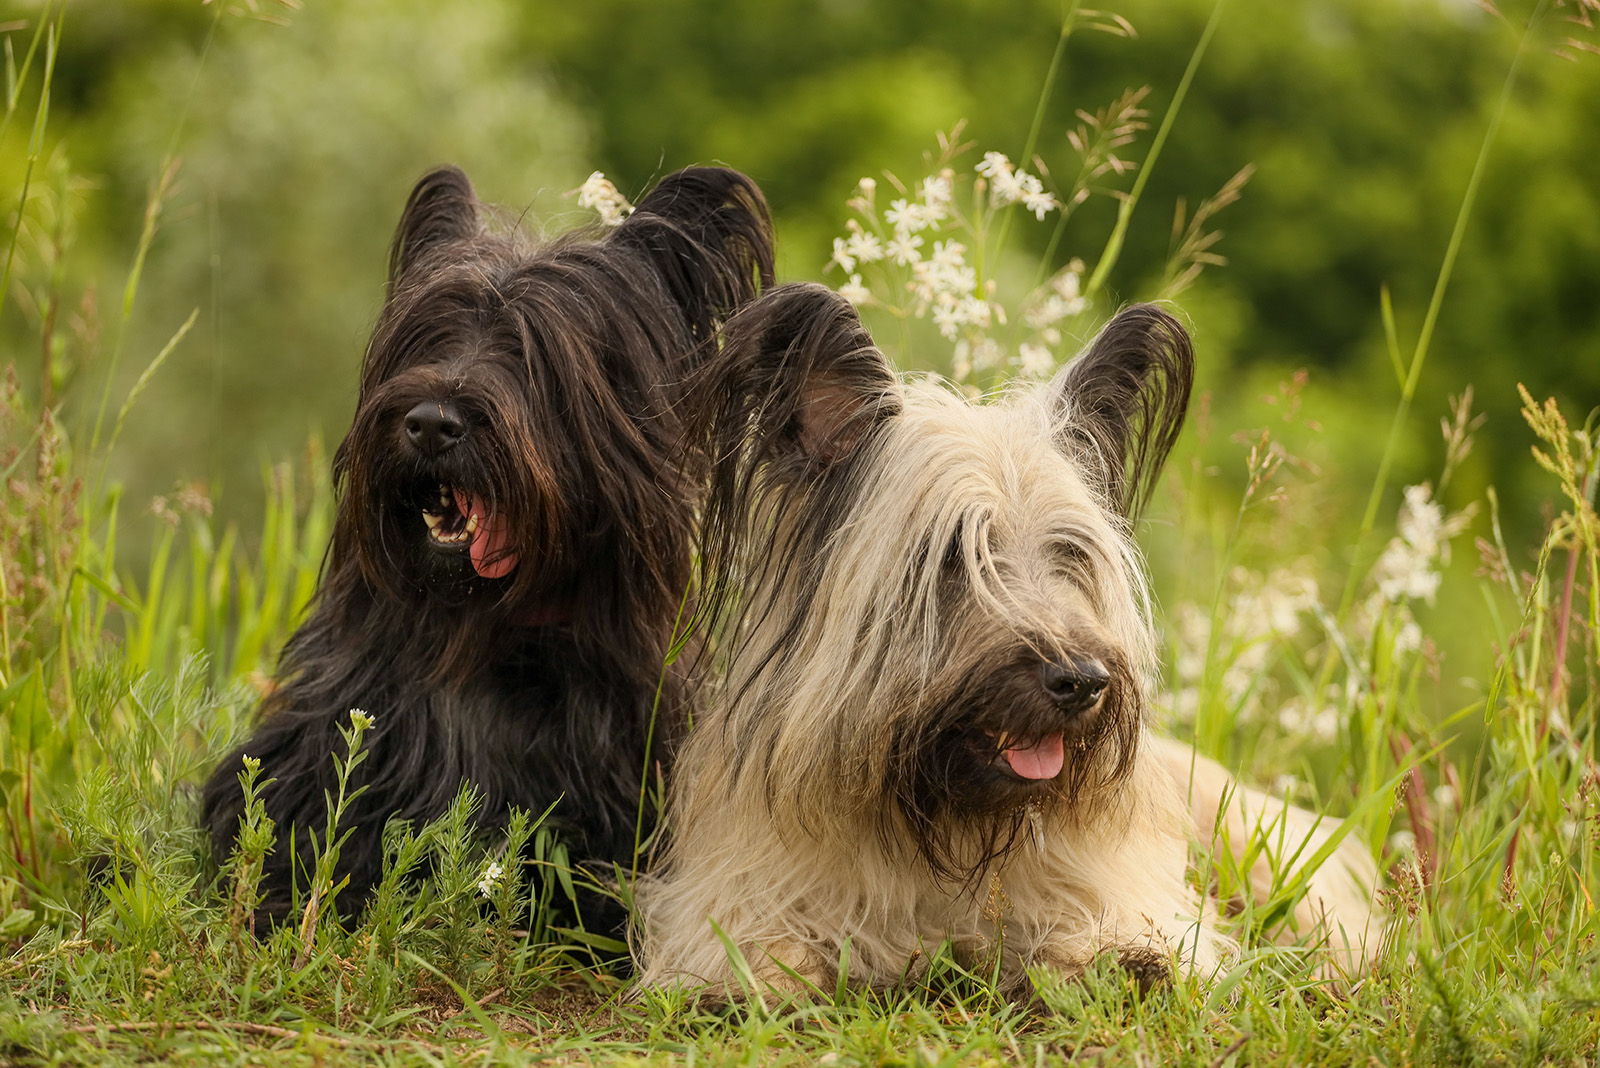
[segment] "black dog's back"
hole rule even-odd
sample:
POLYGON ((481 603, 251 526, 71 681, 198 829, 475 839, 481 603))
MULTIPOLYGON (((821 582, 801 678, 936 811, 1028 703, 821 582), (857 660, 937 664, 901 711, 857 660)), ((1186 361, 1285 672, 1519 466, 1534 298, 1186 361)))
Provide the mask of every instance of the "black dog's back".
MULTIPOLYGON (((204 821, 220 861, 232 847, 243 808, 238 776, 245 753, 261 761, 265 806, 279 833, 263 879, 265 917, 284 918, 312 865, 309 832, 322 833, 352 708, 375 719, 352 787, 366 787, 346 813, 340 873, 351 878, 338 907, 353 912, 382 873, 382 827, 391 816, 426 822, 443 814, 465 781, 481 792, 481 823, 502 824, 512 804, 537 815, 551 805, 574 858, 606 864, 632 861, 641 786, 690 707, 694 688, 683 670, 662 670, 690 580, 694 512, 701 481, 678 421, 678 385, 718 323, 772 279, 770 220, 760 190, 744 176, 722 168, 692 168, 665 178, 620 226, 602 237, 569 235, 542 246, 489 228, 464 174, 446 167, 421 179, 406 207, 392 248, 388 297, 366 353, 356 418, 334 461, 341 494, 332 542, 309 618, 286 645, 254 735, 220 763, 203 791, 204 821)), ((600 923, 620 926, 615 910, 600 923)))
MULTIPOLYGON (((370 712, 375 722, 367 736, 367 758, 356 771, 355 784, 367 787, 347 808, 341 829, 357 828, 342 847, 340 873, 351 876, 339 904, 347 912, 365 900, 383 871, 381 829, 391 817, 423 823, 443 815, 465 781, 480 793, 480 820, 485 827, 502 826, 512 805, 537 815, 553 804, 552 824, 583 860, 628 864, 632 857, 640 784, 645 780, 647 747, 663 760, 670 751, 665 736, 650 745, 651 707, 645 688, 603 650, 583 644, 568 627, 517 628, 507 634, 483 669, 457 684, 431 689, 411 672, 379 634, 355 638, 318 613, 296 634, 283 653, 284 667, 299 673, 267 701, 268 711, 250 740, 219 766, 205 792, 207 828, 219 850, 227 847, 238 830, 240 810, 237 777, 245 753, 262 761, 263 774, 277 780, 264 793, 268 812, 278 824, 279 844, 267 864, 261 912, 273 920, 283 919, 292 906, 291 876, 298 877, 303 894, 314 855, 309 831, 323 839, 327 796, 338 791, 334 759, 345 754, 339 727, 349 727, 351 707, 370 712), (288 830, 293 825, 298 872, 291 872, 288 830)), ((675 677, 664 687, 658 727, 663 737, 684 714, 685 681, 675 677)), ((608 930, 620 926, 621 914, 602 900, 585 901, 585 922, 608 930)))

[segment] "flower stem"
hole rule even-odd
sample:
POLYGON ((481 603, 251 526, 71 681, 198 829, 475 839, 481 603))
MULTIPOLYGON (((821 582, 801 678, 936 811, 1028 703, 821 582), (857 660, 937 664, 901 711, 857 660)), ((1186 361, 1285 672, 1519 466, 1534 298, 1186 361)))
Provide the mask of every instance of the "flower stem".
MULTIPOLYGON (((1082 0, 1070 0, 1063 16, 1055 49, 1044 79, 1022 153, 1016 164, 1019 169, 1028 167, 1035 152, 1051 93, 1064 57, 1065 49, 1077 19, 1082 0)), ((1013 203, 1003 209, 1000 228, 995 248, 996 260, 1008 240, 1012 214, 1017 204, 1013 203)), ((976 266, 982 279, 983 246, 980 242, 976 254, 976 266)))
POLYGON ((1542 1, 1529 21, 1508 70, 1459 208, 1455 222, 1417 341, 1358 533, 1348 576, 1336 616, 1342 620, 1353 602, 1358 576, 1357 563, 1374 525, 1401 434, 1405 426, 1442 303, 1490 155, 1507 108, 1519 69, 1535 27, 1548 5, 1548 0, 1542 1))
POLYGON ((1085 297, 1091 297, 1098 292, 1120 255, 1129 221, 1162 149, 1220 19, 1225 0, 1216 0, 1210 16, 1185 70, 1146 157, 1140 166, 1133 188, 1120 204, 1117 221, 1085 289, 1085 297))

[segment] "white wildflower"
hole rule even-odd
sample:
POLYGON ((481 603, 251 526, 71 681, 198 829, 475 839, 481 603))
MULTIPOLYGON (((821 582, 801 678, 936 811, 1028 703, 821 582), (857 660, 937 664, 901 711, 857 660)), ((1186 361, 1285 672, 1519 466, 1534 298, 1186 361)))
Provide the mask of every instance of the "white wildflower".
POLYGON ((858 232, 851 235, 847 243, 848 253, 860 263, 864 264, 881 260, 884 256, 884 249, 879 239, 875 234, 858 232))
POLYGON ((1407 619, 1395 632, 1393 642, 1395 652, 1403 655, 1417 652, 1422 647, 1422 633, 1419 626, 1415 620, 1407 619))
POLYGON ((1221 691, 1227 699, 1234 702, 1239 716, 1243 718, 1253 719, 1259 709, 1259 695, 1257 687, 1262 675, 1266 660, 1266 643, 1259 642, 1237 648, 1238 655, 1226 664, 1220 682, 1221 691))
POLYGON ((978 337, 971 348, 973 366, 980 370, 989 370, 1001 364, 1004 358, 1004 350, 998 342, 988 337, 978 337))
POLYGON ((1319 603, 1316 581, 1309 574, 1281 567, 1266 577, 1242 567, 1235 568, 1230 577, 1236 589, 1226 627, 1227 633, 1241 645, 1260 649, 1259 653, 1250 657, 1252 668, 1265 667, 1269 640, 1291 638, 1299 632, 1301 614, 1314 608, 1319 603))
POLYGON ((1028 194, 1028 188, 1023 180, 1026 176, 1024 171, 1012 172, 1008 170, 999 172, 991 179, 992 200, 995 207, 1001 207, 1024 199, 1028 194))
POLYGON ((1177 648, 1175 665, 1179 678, 1186 680, 1199 680, 1204 673, 1206 653, 1209 644, 1211 624, 1210 616, 1195 603, 1184 600, 1176 606, 1173 616, 1177 637, 1177 648))
POLYGON ((1068 312, 1068 305, 1062 298, 1054 294, 1049 294, 1043 299, 1030 303, 1024 312, 1024 320, 1027 325, 1036 330, 1046 329, 1067 316, 1068 312))
POLYGON ((1000 175, 1004 175, 1009 178, 1012 172, 1012 165, 1007 156, 999 152, 991 151, 985 153, 983 159, 974 167, 978 174, 993 179, 1000 175))
POLYGON ((957 381, 962 381, 968 378, 972 371, 970 356, 971 345, 967 340, 961 339, 955 346, 953 355, 952 370, 953 378, 957 381))
POLYGON ((829 266, 837 264, 843 271, 848 273, 854 270, 856 263, 855 258, 851 255, 847 241, 843 238, 835 237, 832 244, 833 254, 829 262, 829 266))
POLYGON ((979 329, 986 329, 991 325, 992 319, 991 305, 976 296, 970 295, 961 299, 959 306, 959 314, 962 321, 979 329))
POLYGON ((1058 203, 1050 193, 1046 192, 1028 193, 1023 199, 1025 208, 1033 212, 1038 220, 1042 221, 1048 212, 1058 207, 1058 203))
POLYGON ((874 214, 875 208, 875 201, 876 181, 868 177, 863 177, 859 182, 854 194, 846 202, 848 207, 864 215, 870 216, 874 214))
POLYGON ((1443 809, 1454 809, 1457 804, 1457 793, 1454 787, 1447 783, 1442 783, 1432 791, 1432 797, 1436 805, 1443 809))
POLYGON ((903 234, 898 233, 885 245, 884 253, 897 264, 905 266, 918 262, 922 257, 918 250, 924 243, 923 237, 915 234, 903 234))
POLYGON ((1175 692, 1172 699, 1174 719, 1181 723, 1192 723, 1195 719, 1198 712, 1200 697, 1198 689, 1191 687, 1185 687, 1175 692))
POLYGON ((1045 295, 1029 304, 1024 320, 1034 329, 1043 330, 1065 318, 1080 314, 1088 307, 1088 302, 1081 293, 1082 262, 1075 260, 1051 279, 1049 290, 1041 290, 1045 295))
POLYGON ((1285 700, 1279 707, 1277 718, 1279 727, 1287 734, 1298 735, 1303 732, 1309 720, 1308 704, 1303 697, 1294 696, 1285 700))
POLYGON ((1068 314, 1077 314, 1085 308, 1086 302, 1081 292, 1081 276, 1086 267, 1081 260, 1074 258, 1067 266, 1052 279, 1051 284, 1055 290, 1069 305, 1068 314))
POLYGON ((1337 736, 1339 722, 1337 711, 1332 707, 1320 702, 1314 706, 1303 697, 1297 695, 1286 700, 1279 709, 1278 724, 1283 731, 1291 736, 1308 738, 1323 743, 1332 742, 1337 736))
POLYGON ((974 267, 966 265, 947 271, 943 279, 949 291, 960 293, 973 293, 977 288, 977 273, 974 267))
POLYGON ((966 247, 958 241, 950 240, 941 242, 935 242, 931 259, 936 266, 949 269, 956 269, 966 265, 965 256, 966 247))
POLYGON ((1338 737, 1339 720, 1337 710, 1327 705, 1322 705, 1313 717, 1310 724, 1310 735, 1320 742, 1327 743, 1334 741, 1338 737))
POLYGON ((375 723, 375 717, 364 710, 357 708, 352 708, 349 712, 351 723, 354 728, 365 731, 371 728, 375 723))
POLYGON ((1400 536, 1419 551, 1431 556, 1436 554, 1445 524, 1445 517, 1443 507, 1431 499, 1431 486, 1427 484, 1405 487, 1403 504, 1397 520, 1397 526, 1400 536))
POLYGON ((1058 206, 1054 197, 1044 190, 1042 182, 1037 176, 1018 169, 1015 174, 1016 189, 1013 199, 1022 201, 1027 210, 1032 211, 1041 222, 1046 214, 1058 206))
POLYGON ((927 228, 929 222, 927 210, 924 204, 911 202, 904 198, 900 198, 891 202, 890 208, 884 212, 884 219, 898 232, 915 233, 927 228))
POLYGON ((480 895, 486 898, 491 897, 504 873, 502 865, 495 861, 491 861, 486 866, 477 884, 480 895))
MULTIPOLYGON (((1229 704, 1239 717, 1255 717, 1271 699, 1271 668, 1276 650, 1301 630, 1301 617, 1319 604, 1316 583, 1302 567, 1279 569, 1266 576, 1242 567, 1234 569, 1228 576, 1229 598, 1225 609, 1213 617, 1210 611, 1188 601, 1177 605, 1171 618, 1174 629, 1174 663, 1179 681, 1186 685, 1200 685, 1210 672, 1220 672, 1218 696, 1229 704), (1213 623, 1220 632, 1213 638, 1213 623)), ((1338 717, 1332 709, 1313 710, 1301 699, 1292 699, 1279 710, 1278 723, 1287 732, 1330 740, 1337 733, 1338 717)))
POLYGON ((1313 610, 1319 603, 1319 591, 1315 578, 1307 573, 1285 568, 1273 570, 1260 592, 1262 617, 1271 633, 1280 637, 1289 637, 1298 633, 1302 614, 1313 610))
POLYGON ((964 250, 959 244, 935 242, 933 258, 913 264, 913 282, 911 287, 918 300, 925 304, 944 303, 944 297, 954 298, 971 294, 977 289, 976 269, 966 265, 961 254, 964 250))
POLYGON ((1398 536, 1390 541, 1374 566, 1373 573, 1380 595, 1390 603, 1420 599, 1431 603, 1443 578, 1434 567, 1435 560, 1449 563, 1449 541, 1470 523, 1473 509, 1447 516, 1441 506, 1431 498, 1431 486, 1424 484, 1406 487, 1397 522, 1398 536))
POLYGON ((846 284, 840 286, 838 291, 847 301, 857 306, 867 303, 872 297, 871 290, 862 283, 862 276, 858 273, 853 273, 846 284))
POLYGON ((963 322, 960 313, 960 303, 947 294, 941 294, 942 299, 937 302, 932 309, 932 319, 942 336, 949 340, 953 340, 959 335, 959 329, 963 322))
POLYGON ((1431 604, 1442 580, 1441 574, 1431 568, 1432 557, 1419 551, 1401 538, 1394 538, 1387 546, 1373 569, 1379 590, 1385 600, 1394 603, 1405 599, 1424 600, 1431 604))
POLYGON ((937 224, 947 217, 953 197, 952 176, 948 170, 938 175, 923 178, 920 190, 925 216, 931 224, 937 224))
POLYGON ((1020 347, 1020 373, 1028 377, 1046 377, 1054 370, 1055 362, 1049 350, 1040 345, 1032 343, 1023 343, 1020 347))
POLYGON ((597 211, 604 225, 614 227, 620 225, 634 209, 628 201, 600 171, 595 171, 576 191, 579 206, 597 211))

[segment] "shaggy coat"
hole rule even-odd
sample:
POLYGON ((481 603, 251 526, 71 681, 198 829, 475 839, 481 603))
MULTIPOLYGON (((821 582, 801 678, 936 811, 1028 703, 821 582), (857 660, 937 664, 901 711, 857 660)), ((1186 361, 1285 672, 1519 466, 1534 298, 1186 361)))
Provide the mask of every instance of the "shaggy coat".
MULTIPOLYGON (((1020 985, 1030 964, 1075 971, 1107 951, 1149 982, 1175 962, 1209 973, 1231 945, 1190 863, 1191 841, 1260 842, 1289 863, 1304 841, 1308 860, 1333 827, 1236 784, 1216 765, 1150 733, 1150 697, 1157 658, 1143 564, 1129 533, 1182 424, 1192 377, 1192 347, 1181 325, 1152 305, 1126 309, 1052 382, 975 404, 942 382, 898 379, 844 300, 820 286, 787 286, 771 291, 728 324, 723 351, 701 371, 714 469, 704 537, 707 608, 721 626, 725 678, 682 747, 670 793, 666 860, 639 888, 642 982, 738 993, 722 931, 762 980, 783 989, 834 987, 843 958, 852 984, 900 981, 945 940, 966 963, 998 966, 1006 982, 1020 985)), ((1300 935, 1331 938, 1342 966, 1353 967, 1371 930, 1372 858, 1351 840, 1315 874, 1295 911, 1300 935)), ((1261 897, 1272 887, 1266 853, 1250 874, 1261 897)))
MULTIPOLYGON (((627 863, 633 853, 641 792, 691 703, 690 678, 662 668, 691 577, 691 537, 701 478, 684 453, 677 387, 719 322, 772 279, 769 213, 759 189, 743 175, 722 168, 691 168, 666 177, 618 228, 535 243, 515 228, 492 228, 464 173, 445 167, 421 178, 407 203, 393 243, 386 301, 365 354, 356 415, 333 463, 341 492, 332 541, 310 616, 287 643, 252 737, 220 763, 204 791, 204 821, 221 859, 239 828, 241 755, 261 759, 265 806, 279 833, 263 879, 263 916, 280 920, 293 906, 312 864, 311 830, 322 836, 342 727, 355 707, 376 719, 351 788, 365 788, 346 815, 340 910, 357 910, 381 873, 383 825, 395 816, 418 823, 439 817, 466 782, 481 794, 480 821, 497 826, 514 804, 538 815, 551 805, 575 860, 627 863)), ((615 928, 623 918, 616 909, 598 922, 615 928)))

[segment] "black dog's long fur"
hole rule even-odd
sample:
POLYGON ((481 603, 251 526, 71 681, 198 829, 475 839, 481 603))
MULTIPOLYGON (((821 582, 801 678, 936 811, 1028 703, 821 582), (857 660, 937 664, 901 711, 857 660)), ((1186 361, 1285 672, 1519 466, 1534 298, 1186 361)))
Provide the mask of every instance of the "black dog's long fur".
MULTIPOLYGON (((374 716, 368 755, 351 786, 365 786, 341 825, 357 828, 342 849, 340 911, 357 909, 382 871, 381 831, 391 816, 423 822, 443 814, 465 780, 482 793, 481 821, 502 821, 511 804, 539 813, 552 803, 575 859, 625 862, 630 859, 654 702, 671 635, 691 574, 691 539, 698 480, 682 443, 677 386, 721 320, 772 280, 769 214, 759 189, 743 175, 722 168, 692 168, 668 176, 614 232, 571 235, 537 246, 515 229, 492 231, 464 173, 444 167, 418 181, 394 238, 386 302, 366 352, 356 416, 333 464, 341 492, 333 538, 310 616, 287 644, 253 736, 219 764, 203 793, 204 821, 220 860, 231 848, 243 807, 238 778, 243 754, 261 759, 265 807, 279 834, 263 880, 265 918, 283 919, 311 862, 310 830, 322 833, 341 735, 354 707, 374 716), (422 512, 466 520, 444 505, 458 492, 487 506, 505 540, 489 555, 515 565, 508 575, 486 578, 463 545, 441 546, 431 539, 422 512), (418 430, 435 409, 451 418, 442 436, 418 430)), ((662 687, 653 756, 660 758, 692 695, 686 672, 672 671, 662 687)))

